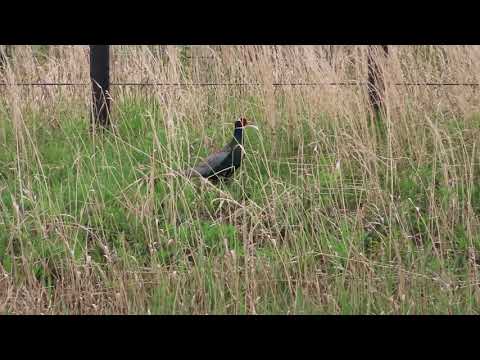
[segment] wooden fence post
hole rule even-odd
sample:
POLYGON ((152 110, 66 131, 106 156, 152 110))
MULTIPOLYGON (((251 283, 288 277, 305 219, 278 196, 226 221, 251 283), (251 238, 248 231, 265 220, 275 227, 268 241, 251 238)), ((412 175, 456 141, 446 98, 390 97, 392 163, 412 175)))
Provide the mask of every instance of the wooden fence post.
MULTIPOLYGON (((375 50, 376 46, 369 46, 368 53, 368 73, 367 86, 370 104, 375 112, 378 113, 383 106, 384 94, 385 87, 383 74, 382 74, 378 65, 375 59, 375 50)), ((388 54, 388 45, 381 45, 381 48, 386 57, 388 54)))
POLYGON ((92 125, 94 126, 99 125, 105 128, 110 127, 110 99, 109 92, 110 88, 109 65, 110 56, 109 45, 90 45, 90 76, 92 84, 92 125))

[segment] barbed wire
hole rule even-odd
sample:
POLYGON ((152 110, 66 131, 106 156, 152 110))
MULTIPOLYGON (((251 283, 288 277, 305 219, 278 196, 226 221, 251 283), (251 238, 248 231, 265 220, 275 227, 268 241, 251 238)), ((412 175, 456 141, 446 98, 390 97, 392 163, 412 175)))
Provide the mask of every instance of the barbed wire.
MULTIPOLYGON (((132 82, 118 83, 116 82, 110 83, 110 86, 180 86, 186 87, 193 86, 367 86, 369 82, 357 82, 354 81, 350 82, 337 82, 315 83, 236 83, 142 83, 132 82)), ((68 82, 64 83, 56 82, 26 82, 24 83, 0 83, 0 86, 91 86, 91 83, 78 83, 68 82)), ((472 87, 480 86, 480 83, 444 83, 422 82, 409 82, 405 83, 396 83, 390 84, 396 86, 474 86, 472 87)))

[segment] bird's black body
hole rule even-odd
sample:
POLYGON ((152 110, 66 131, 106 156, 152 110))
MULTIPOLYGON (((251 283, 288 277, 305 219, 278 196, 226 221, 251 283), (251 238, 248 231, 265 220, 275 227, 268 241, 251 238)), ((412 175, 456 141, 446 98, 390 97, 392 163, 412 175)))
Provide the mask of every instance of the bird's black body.
POLYGON ((234 175, 235 170, 239 168, 241 164, 243 152, 243 135, 244 127, 246 124, 246 120, 242 118, 235 122, 235 129, 233 139, 219 151, 209 156, 201 163, 192 169, 187 171, 187 176, 201 176, 215 182, 223 178, 229 178, 234 175))

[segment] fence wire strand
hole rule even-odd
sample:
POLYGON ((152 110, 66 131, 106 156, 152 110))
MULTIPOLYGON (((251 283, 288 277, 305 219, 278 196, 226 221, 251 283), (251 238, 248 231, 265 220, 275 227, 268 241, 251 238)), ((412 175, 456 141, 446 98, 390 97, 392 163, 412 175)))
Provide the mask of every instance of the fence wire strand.
MULTIPOLYGON (((339 82, 317 83, 239 83, 137 83, 133 82, 117 83, 110 83, 110 86, 185 86, 183 87, 196 86, 281 86, 358 86, 367 86, 368 82, 365 81, 361 82, 353 82, 339 82)), ((25 83, 15 83, 11 84, 5 83, 0 83, 0 86, 91 86, 93 83, 58 83, 54 82, 36 83, 27 82, 25 83)), ((396 83, 390 84, 396 86, 474 86, 472 87, 480 86, 480 83, 435 83, 427 82, 423 83, 419 82, 413 82, 409 83, 396 83)))

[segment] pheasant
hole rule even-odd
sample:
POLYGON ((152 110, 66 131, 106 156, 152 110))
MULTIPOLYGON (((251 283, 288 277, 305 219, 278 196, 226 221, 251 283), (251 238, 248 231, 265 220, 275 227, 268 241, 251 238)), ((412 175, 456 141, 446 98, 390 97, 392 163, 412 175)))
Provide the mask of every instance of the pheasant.
POLYGON ((186 171, 184 175, 188 177, 200 176, 208 179, 213 182, 216 182, 222 178, 231 178, 236 170, 240 167, 243 155, 243 132, 247 124, 247 120, 244 118, 239 118, 235 123, 234 135, 231 141, 220 150, 210 155, 202 162, 196 166, 186 171))

